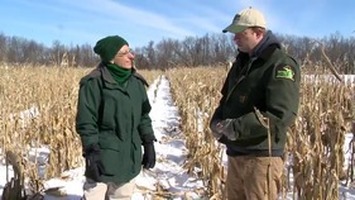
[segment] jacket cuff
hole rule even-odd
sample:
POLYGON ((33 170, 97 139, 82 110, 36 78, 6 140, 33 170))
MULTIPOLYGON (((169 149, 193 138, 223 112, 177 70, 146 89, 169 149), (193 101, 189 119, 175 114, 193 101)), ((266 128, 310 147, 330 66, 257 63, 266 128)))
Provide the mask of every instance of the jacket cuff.
POLYGON ((231 142, 225 135, 221 135, 223 136, 217 141, 224 144, 227 144, 231 142))
POLYGON ((100 148, 98 144, 94 143, 95 144, 91 144, 89 145, 84 147, 83 152, 83 157, 85 157, 85 156, 93 153, 97 153, 100 152, 100 148))
POLYGON ((154 135, 155 134, 147 134, 145 135, 144 135, 141 137, 143 146, 145 144, 153 143, 154 141, 158 141, 157 140, 154 135))

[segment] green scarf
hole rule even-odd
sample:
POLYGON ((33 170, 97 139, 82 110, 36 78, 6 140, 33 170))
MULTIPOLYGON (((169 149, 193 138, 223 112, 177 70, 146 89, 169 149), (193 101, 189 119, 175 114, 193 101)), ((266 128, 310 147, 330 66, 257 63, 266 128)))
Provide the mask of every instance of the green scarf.
POLYGON ((107 63, 107 68, 115 81, 120 85, 122 86, 128 79, 132 74, 132 70, 131 69, 127 69, 123 68, 118 65, 109 63, 108 65, 107 63))

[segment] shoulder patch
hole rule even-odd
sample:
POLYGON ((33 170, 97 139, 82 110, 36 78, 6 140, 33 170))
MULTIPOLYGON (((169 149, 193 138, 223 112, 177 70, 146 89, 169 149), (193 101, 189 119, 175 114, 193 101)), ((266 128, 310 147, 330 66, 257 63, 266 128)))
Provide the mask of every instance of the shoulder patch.
POLYGON ((291 66, 287 65, 282 65, 277 67, 276 66, 275 77, 277 79, 286 79, 290 80, 295 81, 295 74, 294 70, 291 66))

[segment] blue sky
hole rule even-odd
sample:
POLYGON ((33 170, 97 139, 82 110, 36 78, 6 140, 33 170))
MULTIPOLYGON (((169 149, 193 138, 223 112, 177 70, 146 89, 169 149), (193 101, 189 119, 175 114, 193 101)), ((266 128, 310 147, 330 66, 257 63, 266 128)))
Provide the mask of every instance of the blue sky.
POLYGON ((127 39, 131 47, 139 47, 147 45, 149 41, 158 42, 164 38, 183 39, 188 36, 202 36, 206 34, 218 33, 229 24, 236 13, 248 6, 252 6, 262 11, 266 18, 269 29, 279 33, 320 38, 337 32, 346 37, 355 36, 355 1, 350 0, 241 0, 1 0, 0 13, 0 33, 10 36, 18 36, 34 40, 50 47, 54 40, 58 40, 63 44, 69 45, 86 44, 94 45, 97 40, 108 35, 120 35, 127 39))

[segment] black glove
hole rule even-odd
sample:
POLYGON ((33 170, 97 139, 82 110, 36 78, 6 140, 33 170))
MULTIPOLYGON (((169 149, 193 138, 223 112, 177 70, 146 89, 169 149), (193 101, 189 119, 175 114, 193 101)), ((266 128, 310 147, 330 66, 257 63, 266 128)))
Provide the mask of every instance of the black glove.
POLYGON ((150 141, 152 142, 142 144, 144 148, 143 161, 142 159, 143 168, 147 169, 152 168, 155 166, 156 160, 156 155, 153 141, 150 141))
POLYGON ((100 150, 98 146, 99 145, 93 144, 95 145, 90 145, 89 147, 85 149, 85 154, 86 168, 87 172, 86 173, 89 177, 90 178, 97 182, 100 182, 101 180, 100 176, 103 174, 105 174, 105 170, 102 162, 100 158, 100 150))

